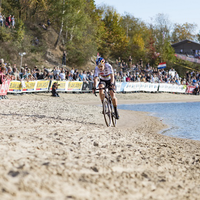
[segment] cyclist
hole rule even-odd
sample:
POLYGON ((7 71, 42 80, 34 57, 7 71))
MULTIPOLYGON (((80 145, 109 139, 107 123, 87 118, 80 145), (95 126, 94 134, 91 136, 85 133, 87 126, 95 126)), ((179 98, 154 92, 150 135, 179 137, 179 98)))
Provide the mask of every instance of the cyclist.
MULTIPOLYGON (((104 87, 108 87, 110 90, 110 94, 112 98, 112 102, 114 107, 114 111, 116 116, 116 119, 119 119, 119 115, 117 109, 117 98, 116 98, 114 90, 115 90, 115 83, 114 74, 112 66, 108 63, 105 63, 105 62, 104 58, 100 57, 96 60, 96 64, 97 66, 95 67, 94 78, 93 92, 94 94, 97 85, 98 77, 100 78, 99 85, 99 89, 104 87), (104 85, 105 84, 107 85, 104 85)), ((104 95, 103 90, 99 90, 99 93, 102 104, 103 103, 104 95)))

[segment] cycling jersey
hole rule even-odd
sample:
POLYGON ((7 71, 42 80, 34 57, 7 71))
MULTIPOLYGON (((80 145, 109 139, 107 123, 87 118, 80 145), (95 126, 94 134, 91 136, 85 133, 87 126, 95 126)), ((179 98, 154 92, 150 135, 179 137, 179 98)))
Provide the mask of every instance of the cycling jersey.
POLYGON ((112 66, 108 63, 105 63, 104 70, 101 70, 97 67, 99 66, 96 66, 94 74, 94 77, 100 77, 101 80, 110 80, 111 78, 111 74, 113 74, 113 70, 112 66))

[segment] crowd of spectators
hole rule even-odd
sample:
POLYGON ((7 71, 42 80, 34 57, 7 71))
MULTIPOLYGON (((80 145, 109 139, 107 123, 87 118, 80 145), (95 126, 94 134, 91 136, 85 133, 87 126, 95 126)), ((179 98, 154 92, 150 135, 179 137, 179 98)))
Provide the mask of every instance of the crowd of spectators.
MULTIPOLYGON (((138 64, 133 64, 130 56, 127 63, 119 58, 117 59, 115 64, 113 64, 115 79, 118 82, 138 82, 161 83, 168 83, 182 85, 189 85, 199 87, 200 83, 200 72, 197 71, 187 72, 184 77, 180 77, 178 73, 172 68, 170 70, 162 69, 158 69, 151 66, 147 63, 144 67, 141 59, 138 64)), ((46 67, 38 68, 36 65, 32 68, 28 67, 26 63, 20 70, 15 63, 12 67, 10 63, 5 64, 3 59, 0 59, 0 78, 2 82, 6 79, 17 80, 21 81, 22 80, 28 81, 37 80, 59 80, 64 81, 62 80, 75 81, 93 81, 94 75, 94 70, 80 70, 72 68, 68 69, 64 66, 60 67, 58 66, 51 69, 47 69, 46 67)))
POLYGON ((15 28, 15 19, 14 15, 10 15, 6 17, 0 13, 0 26, 3 27, 3 26, 7 28, 15 28))

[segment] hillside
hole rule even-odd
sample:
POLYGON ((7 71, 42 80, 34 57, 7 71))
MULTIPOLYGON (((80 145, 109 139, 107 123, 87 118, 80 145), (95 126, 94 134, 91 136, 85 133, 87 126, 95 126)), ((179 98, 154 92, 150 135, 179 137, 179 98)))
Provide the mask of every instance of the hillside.
MULTIPOLYGON (((22 63, 22 67, 25 63, 32 69, 36 64, 40 69, 44 66, 51 69, 55 66, 62 66, 62 56, 65 49, 60 40, 56 49, 54 45, 57 39, 58 35, 53 26, 49 26, 47 30, 44 30, 41 25, 37 24, 28 24, 28 22, 25 26, 25 34, 23 44, 19 45, 12 41, 5 41, 1 42, 0 49, 0 58, 4 59, 6 63, 10 63, 11 65, 16 64, 18 68, 20 68, 21 60, 20 52, 26 52, 26 56, 23 56, 22 63), (37 37, 39 41, 38 45, 35 45, 35 38, 37 37)), ((79 69, 93 69, 94 65, 92 61, 88 61, 87 67, 85 66, 75 66, 77 65, 71 66, 67 65, 66 68, 75 67, 79 69)), ((8 34, 14 34, 15 30, 9 29, 4 31, 8 34)), ((92 60, 94 61, 95 57, 92 60)))

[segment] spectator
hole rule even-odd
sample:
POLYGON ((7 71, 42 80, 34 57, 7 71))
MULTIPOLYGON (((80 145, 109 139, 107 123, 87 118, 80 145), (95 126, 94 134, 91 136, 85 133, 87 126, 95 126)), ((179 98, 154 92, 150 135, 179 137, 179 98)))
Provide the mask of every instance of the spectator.
POLYGON ((58 84, 57 82, 54 82, 52 86, 52 96, 55 97, 59 97, 59 94, 57 93, 57 89, 59 85, 58 84))
POLYGON ((81 71, 79 75, 80 80, 83 81, 83 72, 81 71))
POLYGON ((14 14, 11 18, 12 28, 15 28, 15 21, 14 14))
POLYGON ((65 74, 64 70, 61 70, 60 74, 59 75, 61 81, 65 80, 65 74))
POLYGON ((0 26, 3 26, 3 17, 1 13, 0 14, 0 26))
POLYGON ((128 63, 128 67, 131 68, 132 66, 132 58, 133 57, 129 56, 128 63))
POLYGON ((63 51, 62 64, 62 65, 66 65, 66 55, 67 57, 66 51, 63 51))
POLYGON ((6 74, 5 76, 6 70, 6 68, 4 64, 1 64, 0 67, 1 65, 0 78, 0 84, 2 84, 6 79, 6 74))
POLYGON ((39 44, 39 40, 36 36, 34 41, 35 45, 38 45, 39 44))
POLYGON ((47 30, 47 26, 46 28, 45 24, 42 24, 42 28, 45 30, 47 30))
POLYGON ((50 19, 47 20, 47 25, 50 26, 51 24, 50 19))
POLYGON ((88 81, 88 79, 85 69, 83 72, 83 81, 88 81))

